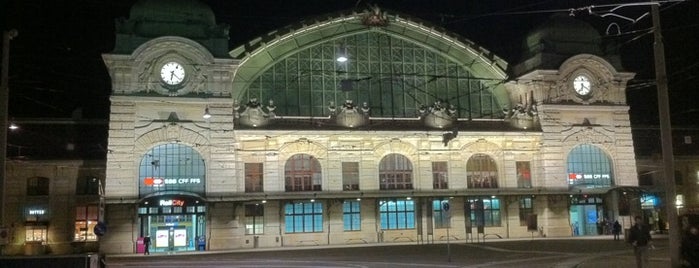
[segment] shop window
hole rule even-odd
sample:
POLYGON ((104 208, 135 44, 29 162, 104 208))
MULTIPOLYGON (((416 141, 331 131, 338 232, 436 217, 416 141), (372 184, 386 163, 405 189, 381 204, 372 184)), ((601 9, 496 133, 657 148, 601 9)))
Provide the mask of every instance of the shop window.
POLYGON ((166 191, 183 191, 201 194, 205 194, 206 170, 205 161, 199 152, 187 145, 176 143, 169 143, 156 146, 149 151, 145 153, 141 159, 139 167, 139 196, 143 197, 155 192, 166 191))
POLYGON ((612 162, 605 152, 593 145, 587 144, 582 144, 574 148, 569 154, 567 160, 568 183, 571 188, 588 188, 607 187, 611 186, 613 181, 612 162))
POLYGON ((446 228, 450 227, 450 223, 449 212, 444 210, 445 203, 448 204, 450 200, 446 199, 435 199, 432 203, 433 214, 434 222, 434 228, 446 228))
POLYGON ((342 169, 343 191, 355 191, 359 190, 359 162, 342 162, 342 169))
POLYGON ((533 198, 529 197, 521 197, 519 201, 519 214, 520 226, 528 226, 528 221, 529 215, 533 215, 533 198))
POLYGON ((447 162, 432 162, 433 187, 433 189, 448 189, 447 168, 447 162))
POLYGON ((490 156, 483 154, 476 154, 470 157, 467 163, 467 180, 468 188, 498 188, 498 178, 497 167, 494 160, 490 156))
POLYGON ((314 157, 307 154, 296 154, 287 161, 285 167, 285 189, 287 192, 302 191, 321 191, 322 180, 320 162, 314 157))
POLYGON ((343 201, 343 221, 344 231, 357 231, 361 230, 360 202, 361 201, 357 201, 352 200, 350 201, 343 201))
POLYGON ((246 204, 245 206, 246 234, 249 235, 259 234, 263 234, 264 230, 264 205, 260 204, 246 204))
POLYGON ((41 225, 34 225, 30 226, 26 226, 25 239, 26 242, 46 242, 47 240, 47 236, 48 230, 47 226, 41 225))
POLYGON ((80 206, 76 207, 76 216, 74 238, 75 241, 96 241, 97 238, 93 231, 95 226, 98 221, 98 216, 99 210, 98 205, 89 205, 85 206, 80 206))
POLYGON ((470 218, 471 222, 478 226, 492 227, 501 225, 500 200, 496 198, 472 198, 474 199, 469 199, 466 205, 468 214, 470 214, 470 218))
POLYGON ((408 158, 399 154, 389 154, 382 158, 379 165, 379 184, 381 190, 408 189, 413 189, 412 179, 413 171, 412 164, 408 158))
POLYGON ((263 163, 245 163, 245 192, 263 192, 263 163))
POLYGON ((40 177, 33 177, 28 179, 27 184, 27 195, 30 196, 45 196, 49 194, 49 180, 48 178, 40 177))
POLYGON ((96 177, 90 176, 86 176, 88 177, 81 177, 77 179, 76 190, 76 194, 79 195, 98 195, 99 193, 100 180, 96 177))
POLYGON ((379 201, 379 208, 381 225, 381 229, 387 230, 404 229, 411 229, 415 228, 415 206, 413 200, 403 200, 383 199, 379 201))
POLYGON ((321 203, 315 202, 299 202, 297 203, 287 203, 284 208, 285 214, 285 233, 300 233, 323 232, 323 208, 321 203))

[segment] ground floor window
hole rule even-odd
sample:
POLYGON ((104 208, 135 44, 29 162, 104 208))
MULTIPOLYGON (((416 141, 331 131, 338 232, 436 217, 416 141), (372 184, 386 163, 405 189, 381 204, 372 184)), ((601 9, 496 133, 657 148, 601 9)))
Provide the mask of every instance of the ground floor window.
POLYGON ((470 198, 466 205, 467 211, 467 215, 470 214, 470 218, 472 223, 476 224, 476 226, 483 226, 487 227, 500 226, 501 224, 500 201, 498 198, 470 198))
POLYGON ((529 197, 522 197, 519 201, 519 212, 520 226, 528 226, 528 219, 529 215, 533 214, 533 198, 529 197))
POLYGON ((435 199, 432 203, 433 214, 434 222, 434 228, 446 228, 450 227, 450 223, 449 212, 445 211, 445 207, 449 207, 449 199, 435 199))
POLYGON ((381 225, 381 229, 387 230, 400 229, 411 229, 415 228, 415 208, 414 201, 406 199, 402 200, 388 199, 381 199, 379 202, 379 208, 381 225))
POLYGON ((264 206, 261 204, 246 204, 245 206, 246 234, 250 235, 257 234, 263 234, 264 220, 264 206))
POLYGON ((357 231, 361 230, 360 201, 344 201, 343 206, 343 221, 344 231, 357 231))
POLYGON ((74 237, 74 241, 96 241, 97 237, 94 233, 94 228, 97 223, 98 219, 98 213, 99 209, 97 204, 93 205, 80 206, 76 207, 76 215, 74 237))
POLYGON ((26 226, 25 239, 26 242, 46 242, 47 240, 47 236, 48 230, 47 226, 43 225, 29 225, 31 226, 26 226))
POLYGON ((319 232, 323 232, 323 208, 321 203, 313 202, 300 202, 296 203, 287 203, 284 208, 285 214, 285 233, 298 233, 319 232))

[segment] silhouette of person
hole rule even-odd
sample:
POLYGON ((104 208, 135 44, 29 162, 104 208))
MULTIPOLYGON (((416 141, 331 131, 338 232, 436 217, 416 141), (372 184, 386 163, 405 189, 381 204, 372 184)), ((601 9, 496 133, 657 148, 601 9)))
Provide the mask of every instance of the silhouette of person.
POLYGON ((615 241, 618 240, 621 232, 621 226, 617 219, 615 221, 612 226, 612 231, 614 238, 615 241))
POLYGON ((643 222, 641 216, 635 216, 635 225, 629 230, 629 234, 628 241, 633 247, 637 265, 640 268, 645 267, 649 267, 649 249, 652 245, 650 232, 650 228, 645 224, 643 222))
POLYGON ((150 247, 151 242, 151 238, 147 234, 144 238, 143 243, 144 241, 144 255, 150 255, 149 247, 150 247))

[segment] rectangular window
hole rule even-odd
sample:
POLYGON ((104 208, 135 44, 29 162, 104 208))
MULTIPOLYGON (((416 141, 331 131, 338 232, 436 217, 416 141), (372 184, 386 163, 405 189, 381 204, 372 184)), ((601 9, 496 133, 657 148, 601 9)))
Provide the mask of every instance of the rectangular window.
POLYGON ((524 197, 519 200, 519 212, 520 226, 528 226, 528 222, 529 215, 533 215, 533 199, 530 197, 524 197))
POLYGON ((433 189, 448 189, 447 170, 447 162, 432 162, 433 185, 433 189))
POLYGON ((96 205, 77 206, 76 209, 75 227, 74 234, 74 241, 96 241, 97 238, 93 231, 94 227, 97 223, 98 219, 99 207, 95 204, 96 205))
POLYGON ((432 210, 433 208, 434 228, 446 228, 450 227, 450 221, 449 212, 445 211, 444 208, 449 206, 449 199, 436 199, 431 203, 433 203, 432 210))
POLYGON ((76 194, 79 195, 97 195, 99 194, 99 190, 100 182, 98 178, 89 176, 87 177, 82 177, 77 179, 76 190, 76 194))
POLYGON ((413 200, 407 200, 381 199, 379 202, 380 219, 381 223, 381 229, 389 230, 400 229, 411 229, 415 228, 415 208, 413 200))
POLYGON ((27 195, 30 196, 44 196, 49 194, 49 179, 47 178, 37 177, 33 177, 28 179, 27 184, 27 195))
POLYGON ((343 221, 344 231, 357 231, 361 230, 360 201, 344 201, 343 206, 343 221))
POLYGON ((530 162, 526 161, 516 161, 517 182, 518 188, 532 188, 531 175, 530 162))
POLYGON ((26 242, 43 242, 47 241, 47 226, 39 225, 34 225, 30 226, 26 226, 25 239, 26 242))
POLYGON ((470 218, 472 223, 477 226, 486 226, 484 227, 501 226, 500 204, 499 199, 495 198, 475 198, 473 199, 469 199, 467 205, 470 209, 470 218))
POLYGON ((359 162, 342 162, 342 168, 343 190, 346 191, 355 191, 359 190, 359 162))
POLYGON ((323 208, 321 203, 311 202, 300 202, 298 203, 287 203, 284 208, 285 212, 285 233, 298 233, 323 232, 323 208))
POLYGON ((245 163, 245 192, 263 192, 263 163, 245 163))
POLYGON ((246 204, 245 207, 246 234, 249 235, 259 234, 263 234, 264 228, 264 206, 261 204, 246 204))

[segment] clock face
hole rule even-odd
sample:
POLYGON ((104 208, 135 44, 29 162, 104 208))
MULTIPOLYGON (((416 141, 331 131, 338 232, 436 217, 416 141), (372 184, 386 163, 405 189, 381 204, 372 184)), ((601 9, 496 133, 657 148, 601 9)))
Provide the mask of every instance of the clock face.
POLYGON ((587 76, 583 75, 579 75, 573 80, 573 84, 574 90, 580 95, 584 95, 582 96, 588 95, 591 91, 591 84, 590 80, 587 76))
POLYGON ((161 77, 162 81, 168 85, 176 85, 181 84, 185 77, 185 71, 182 65, 176 62, 168 62, 162 66, 161 71, 161 77))

